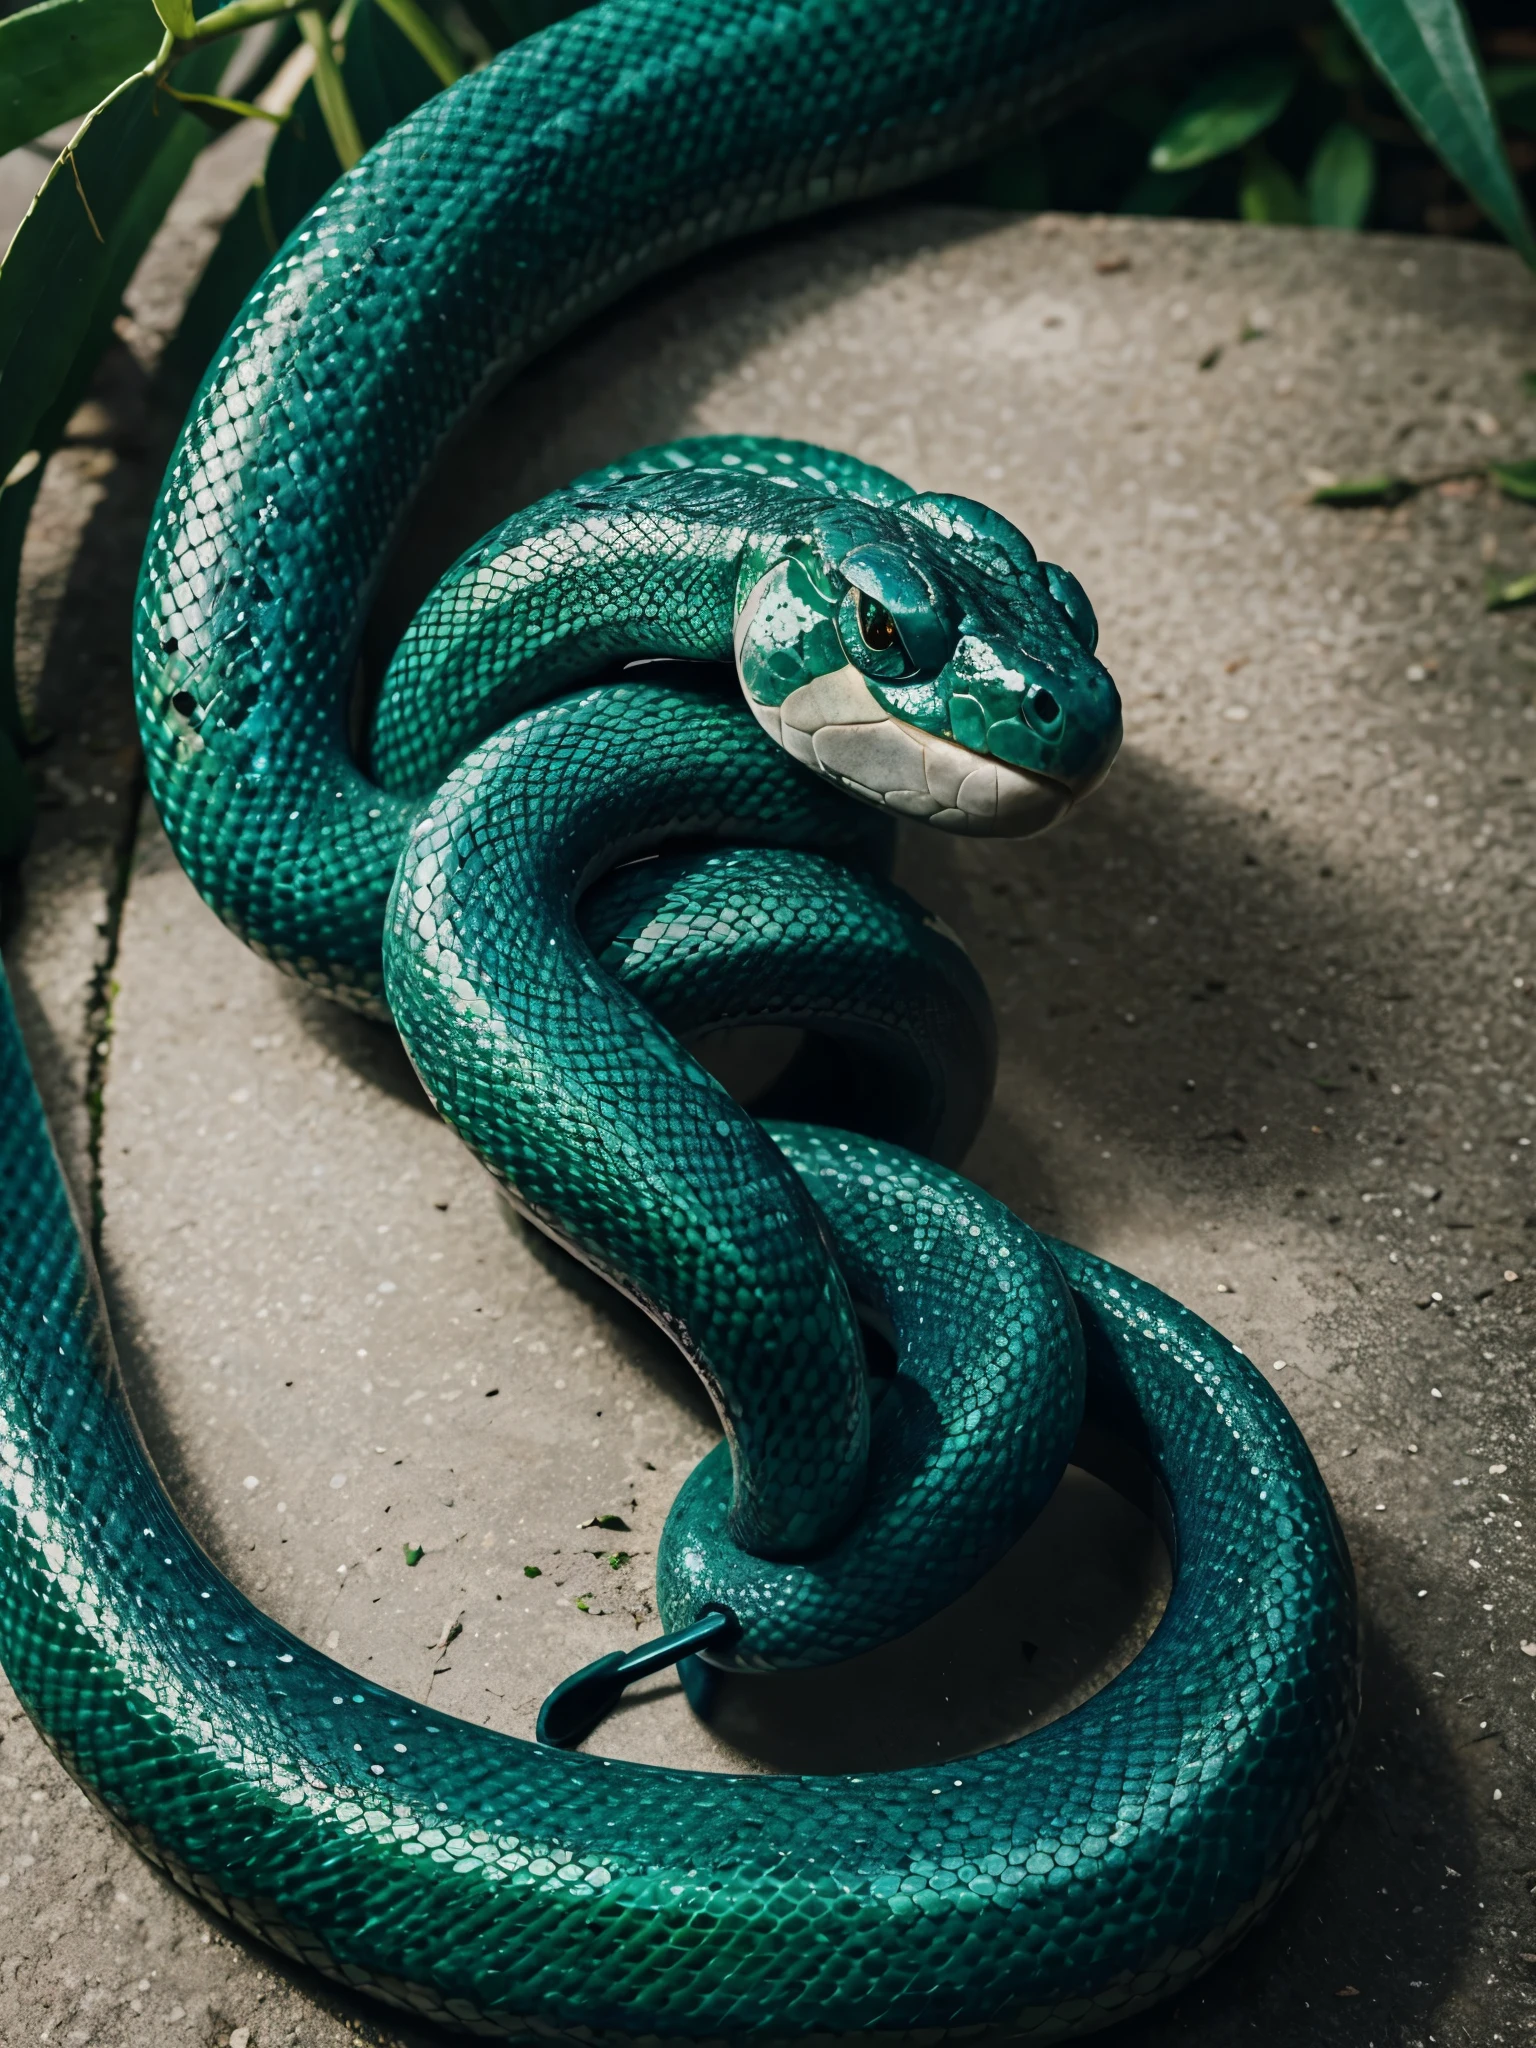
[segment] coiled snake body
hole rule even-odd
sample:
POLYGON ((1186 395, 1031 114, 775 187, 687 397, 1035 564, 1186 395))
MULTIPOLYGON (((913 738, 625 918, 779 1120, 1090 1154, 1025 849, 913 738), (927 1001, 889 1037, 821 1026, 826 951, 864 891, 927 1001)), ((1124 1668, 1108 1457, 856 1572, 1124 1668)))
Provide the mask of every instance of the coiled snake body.
POLYGON ((1084 1252, 1045 1242, 950 1170, 984 1113, 993 1051, 984 993, 953 939, 881 877, 893 814, 965 832, 1039 830, 1106 771, 1120 728, 1086 597, 997 515, 804 445, 738 440, 650 450, 515 517, 455 566, 414 621, 382 682, 365 771, 347 750, 348 695, 369 594, 402 507, 444 433, 491 382, 647 272, 743 230, 898 184, 975 151, 1093 65, 1168 30, 1166 6, 891 0, 615 0, 533 39, 418 112, 342 180, 276 259, 224 344, 182 437, 147 550, 137 616, 136 684, 152 789, 181 860, 218 914, 279 965, 397 1023, 433 1097, 524 1211, 646 1304, 704 1374, 727 1434, 678 1497, 658 1561, 658 1601, 670 1629, 727 1608, 738 1632, 714 1653, 749 1667, 828 1661, 903 1632, 974 1580, 1014 1539, 1055 1485, 1085 1414, 1150 1464, 1169 1500, 1177 1570, 1167 1613, 1138 1659, 1086 1705, 1032 1737, 947 1766, 856 1778, 708 1777, 537 1747, 439 1716, 357 1678, 258 1614, 193 1545, 156 1482, 117 1388, 108 1336, 9 1011, 0 1020, 0 1657, 27 1708, 77 1779, 181 1885, 293 1956, 415 2011, 488 2035, 697 2038, 1012 2028, 1041 2041, 1107 2024, 1187 1982, 1267 1907, 1313 1841, 1342 1782, 1357 1693, 1352 1576, 1325 1490, 1286 1413, 1241 1356, 1187 1310, 1084 1252), (759 1124, 679 1048, 678 1039, 734 1022, 799 1024, 812 1036, 760 1109, 837 1102, 819 1121, 759 1124), (893 1332, 900 1370, 871 1399, 857 1316, 893 1332))

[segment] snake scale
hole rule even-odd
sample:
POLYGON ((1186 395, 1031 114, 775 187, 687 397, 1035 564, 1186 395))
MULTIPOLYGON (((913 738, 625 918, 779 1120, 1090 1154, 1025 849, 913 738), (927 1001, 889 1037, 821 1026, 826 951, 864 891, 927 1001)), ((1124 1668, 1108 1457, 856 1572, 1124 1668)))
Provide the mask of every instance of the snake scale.
POLYGON ((441 1716, 356 1677, 255 1611, 186 1535, 144 1455, 9 1006, 0 1017, 0 1657, 30 1715, 88 1794, 181 1886, 286 1954, 413 2012, 486 2036, 610 2040, 918 2036, 999 2026, 1041 2042, 1108 2025, 1188 1983, 1268 1907, 1313 1843, 1343 1782, 1358 1690, 1353 1578, 1327 1494, 1286 1411, 1240 1354, 1189 1311, 1104 1261, 1035 1234, 952 1170, 985 1111, 994 1048, 984 992, 955 940, 885 879, 895 817, 969 833, 1038 831, 1094 786, 1118 744, 1119 712, 1084 593, 996 514, 805 445, 741 439, 649 450, 516 515, 453 568, 415 618, 381 682, 361 762, 347 743, 361 625, 404 506, 447 432, 494 383, 646 275, 743 232, 907 183, 974 154, 1082 80, 1187 25, 1189 10, 1134 0, 613 0, 529 39, 418 111, 343 178, 279 253, 220 349, 184 431, 148 542, 136 616, 136 689, 152 791, 181 860, 218 915, 277 965, 398 1026, 431 1094, 519 1208, 648 1307, 704 1375, 727 1438, 683 1488, 658 1559, 658 1601, 669 1629, 729 1610, 737 1629, 712 1654, 747 1668, 824 1661, 898 1634, 957 1594, 1005 1550, 1093 1435, 1130 1445, 1165 1493, 1177 1568, 1167 1612, 1139 1657, 1085 1705, 1028 1738, 941 1767, 815 1779, 686 1774, 518 1741, 441 1716), (805 1046, 749 1116, 679 1043, 740 1022, 800 1026, 805 1046), (860 1318, 895 1342, 895 1374, 867 1371, 860 1318))

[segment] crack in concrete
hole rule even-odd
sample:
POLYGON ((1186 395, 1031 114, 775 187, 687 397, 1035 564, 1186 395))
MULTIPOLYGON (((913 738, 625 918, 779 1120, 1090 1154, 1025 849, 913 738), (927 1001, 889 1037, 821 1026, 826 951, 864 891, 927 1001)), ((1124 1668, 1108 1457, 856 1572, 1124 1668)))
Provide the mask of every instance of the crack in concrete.
POLYGON ((102 1194, 105 1091, 113 1030, 113 1012, 118 986, 115 976, 124 913, 131 881, 140 815, 147 792, 144 768, 140 758, 123 793, 124 820, 114 843, 111 877, 107 887, 101 944, 85 1002, 87 1061, 84 1098, 88 1122, 89 1223, 93 1259, 100 1271, 105 1207, 102 1194))

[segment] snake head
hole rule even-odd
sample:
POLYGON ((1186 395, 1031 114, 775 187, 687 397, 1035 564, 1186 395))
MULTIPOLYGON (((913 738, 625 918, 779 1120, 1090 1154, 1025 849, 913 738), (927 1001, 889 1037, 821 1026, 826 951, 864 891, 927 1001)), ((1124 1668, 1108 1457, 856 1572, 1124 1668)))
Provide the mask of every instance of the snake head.
POLYGON ((850 499, 833 500, 815 514, 806 534, 778 551, 752 550, 742 570, 735 640, 737 664, 745 695, 760 723, 796 758, 859 796, 942 828, 967 834, 1021 836, 1043 830, 1104 778, 1121 741, 1121 714, 1116 687, 1095 654, 1097 624, 1081 585, 1066 571, 1038 560, 1028 540, 1002 516, 967 498, 930 493, 880 508, 850 499))

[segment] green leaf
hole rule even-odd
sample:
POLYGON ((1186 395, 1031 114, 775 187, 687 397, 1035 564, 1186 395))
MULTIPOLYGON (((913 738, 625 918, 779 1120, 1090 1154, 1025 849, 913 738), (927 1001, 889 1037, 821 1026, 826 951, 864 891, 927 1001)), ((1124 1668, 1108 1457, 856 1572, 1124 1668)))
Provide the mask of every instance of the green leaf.
MULTIPOLYGON (((127 282, 209 132, 198 119, 182 113, 141 74, 128 81, 92 114, 50 171, 0 265, 0 476, 6 480, 0 491, 0 727, 12 752, 21 729, 14 668, 14 617, 18 567, 25 526, 46 460, 83 395, 107 340, 127 282)), ((0 757, 0 848, 13 847, 27 829, 15 808, 16 786, 8 759, 0 757)), ((232 52, 227 47, 194 54, 178 72, 193 87, 216 84, 232 52)))
POLYGON ((1151 169, 1166 172, 1192 168, 1235 150, 1265 131, 1282 114, 1299 80, 1301 65, 1296 58, 1261 56, 1222 66, 1200 82, 1163 128, 1149 154, 1151 169))
POLYGON ((1416 494, 1419 486, 1409 480, 1390 473, 1383 472, 1350 479, 1341 479, 1334 483, 1318 487, 1311 493, 1311 502, 1324 505, 1345 506, 1394 505, 1416 494))
POLYGON ((247 100, 236 99, 214 94, 182 91, 167 85, 163 89, 180 104, 208 108, 218 114, 230 117, 231 124, 247 119, 259 119, 280 127, 286 119, 287 115, 269 111, 247 100))
POLYGON ((1337 6, 1415 127, 1527 262, 1536 267, 1536 240, 1495 123, 1465 15, 1458 0, 1336 0, 1337 6))
POLYGON ((525 1565, 523 1568, 524 1576, 530 1579, 533 1579, 543 1575, 542 1568, 532 1565, 525 1565))
POLYGON ((23 763, 27 737, 20 709, 14 665, 14 622, 21 550, 28 518, 42 479, 42 458, 32 450, 0 485, 0 866, 16 860, 25 850, 34 823, 35 803, 31 784, 23 763))
POLYGON ((149 0, 48 0, 0 20, 0 154, 91 110, 131 73, 153 61, 162 40, 162 28, 149 0))
POLYGON ((1486 598, 1486 609, 1497 610, 1513 608, 1536 602, 1536 574, 1532 574, 1502 584, 1495 582, 1489 585, 1486 598))
POLYGON ((422 1546, 406 1542, 402 1546, 404 1560, 407 1567, 414 1568, 419 1562, 424 1553, 422 1546))
POLYGON ((1527 502, 1536 502, 1536 459, 1511 463, 1490 465, 1488 474, 1497 487, 1507 496, 1527 502))
POLYGON ((1310 219, 1315 225, 1350 230, 1360 230, 1368 215, 1375 188, 1376 162, 1374 143, 1358 128, 1348 121, 1339 121, 1326 132, 1314 154, 1307 173, 1307 202, 1310 219))
POLYGON ((180 41, 188 40, 195 32, 196 22, 192 0, 153 0, 154 7, 168 34, 180 41))
POLYGON ((1257 143, 1249 145, 1244 154, 1244 167, 1239 192, 1239 209, 1242 218, 1250 222, 1295 225, 1305 223, 1308 217, 1306 202, 1293 177, 1267 149, 1257 143))
POLYGON ((28 845, 35 820, 35 796, 19 748, 6 736, 0 733, 0 865, 8 865, 19 859, 28 845))
POLYGON ((71 383, 77 356, 93 327, 104 328, 117 311, 117 300, 154 228, 209 132, 202 124, 157 94, 149 78, 140 74, 127 81, 91 114, 50 170, 0 265, 0 476, 37 442, 39 424, 71 383))

